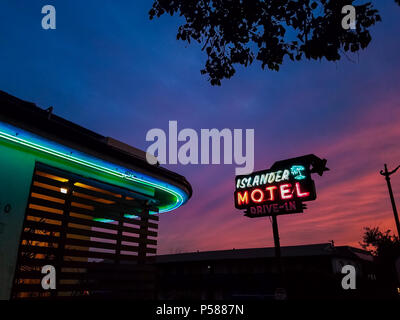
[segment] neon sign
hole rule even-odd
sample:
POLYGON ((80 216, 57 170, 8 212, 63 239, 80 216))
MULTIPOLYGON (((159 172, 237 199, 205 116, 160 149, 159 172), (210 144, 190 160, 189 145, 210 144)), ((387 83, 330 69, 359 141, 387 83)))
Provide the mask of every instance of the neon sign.
POLYGON ((311 177, 311 173, 319 173, 321 176, 324 171, 330 170, 326 166, 326 161, 319 158, 314 155, 305 156, 276 162, 270 169, 256 172, 248 175, 244 175, 236 176, 235 183, 236 188, 234 195, 236 209, 245 210, 246 216, 253 217, 286 214, 303 212, 304 206, 303 202, 316 200, 316 193, 315 184, 311 177))

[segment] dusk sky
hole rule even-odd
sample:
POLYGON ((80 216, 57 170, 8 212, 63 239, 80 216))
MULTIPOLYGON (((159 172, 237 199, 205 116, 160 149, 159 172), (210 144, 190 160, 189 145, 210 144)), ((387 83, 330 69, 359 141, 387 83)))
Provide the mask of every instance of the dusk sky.
MULTIPOLYGON (((199 45, 187 45, 176 40, 176 29, 183 19, 167 16, 151 21, 147 17, 153 1, 77 1, 25 1, 3 0, 0 5, 0 89, 44 108, 54 105, 54 113, 103 135, 112 137, 144 150, 151 144, 144 139, 151 128, 168 129, 168 120, 178 120, 178 129, 192 128, 199 132, 201 128, 255 129, 255 170, 268 169, 275 161, 311 153, 328 160, 329 171, 323 177, 315 176, 317 200, 309 204, 306 213, 278 217, 282 245, 296 245, 334 241, 338 245, 358 245, 365 227, 378 226, 382 229, 395 229, 394 220, 385 181, 379 173, 385 162, 391 169, 400 164, 400 67, 399 52, 400 8, 393 0, 373 1, 384 21, 372 28, 372 42, 366 50, 335 63, 308 61, 294 63, 286 61, 279 72, 263 71, 258 63, 248 68, 237 68, 237 74, 230 80, 223 81, 221 87, 212 87, 200 72, 207 58, 199 45), (55 5, 57 12, 57 30, 41 29, 41 8, 47 4, 55 5)), ((165 253, 273 246, 272 230, 269 218, 249 219, 233 207, 235 165, 169 165, 169 169, 184 175, 193 187, 193 196, 185 206, 160 217, 158 252, 165 253)), ((392 185, 400 208, 400 173, 392 175, 392 185)))

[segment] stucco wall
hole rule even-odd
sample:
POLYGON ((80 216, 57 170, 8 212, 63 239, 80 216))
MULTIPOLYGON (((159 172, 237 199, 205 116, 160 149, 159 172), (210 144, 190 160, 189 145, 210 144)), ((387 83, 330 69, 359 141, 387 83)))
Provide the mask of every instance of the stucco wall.
POLYGON ((34 157, 13 148, 8 148, 0 144, 0 299, 9 299, 11 290, 18 250, 19 240, 30 188, 35 163, 34 157), (5 209, 8 204, 10 210, 7 214, 5 209))

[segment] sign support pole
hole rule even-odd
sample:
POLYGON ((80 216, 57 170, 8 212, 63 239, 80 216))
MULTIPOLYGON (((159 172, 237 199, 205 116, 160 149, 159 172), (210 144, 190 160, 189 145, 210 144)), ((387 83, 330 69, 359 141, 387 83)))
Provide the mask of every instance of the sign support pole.
POLYGON ((275 255, 280 265, 281 252, 280 243, 279 232, 278 228, 277 217, 276 215, 272 215, 272 224, 274 241, 275 249, 275 255))
POLYGON ((274 241, 275 249, 275 256, 278 268, 279 280, 279 285, 282 289, 283 288, 285 287, 284 274, 282 265, 281 254, 280 240, 278 227, 277 216, 275 213, 273 216, 272 214, 272 224, 274 241))
POLYGON ((236 188, 234 194, 235 207, 240 210, 245 210, 245 216, 252 218, 270 216, 272 217, 272 223, 275 252, 275 258, 278 269, 279 285, 275 293, 276 299, 286 299, 286 292, 285 285, 287 284, 281 257, 281 251, 277 217, 280 214, 284 214, 301 213, 306 207, 303 202, 316 200, 316 195, 315 184, 311 177, 311 173, 318 173, 321 177, 324 172, 329 170, 326 166, 327 160, 319 158, 313 154, 303 156, 284 160, 276 162, 269 169, 236 176, 235 181, 236 188))

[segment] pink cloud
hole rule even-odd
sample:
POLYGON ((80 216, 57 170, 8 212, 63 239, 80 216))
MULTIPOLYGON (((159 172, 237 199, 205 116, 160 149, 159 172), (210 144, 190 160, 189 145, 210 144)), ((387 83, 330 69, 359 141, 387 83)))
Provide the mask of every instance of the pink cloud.
MULTIPOLYGON (((314 150, 315 154, 328 159, 328 166, 332 169, 322 177, 315 176, 318 196, 317 200, 308 204, 308 209, 305 213, 278 217, 282 245, 292 245, 325 242, 333 240, 340 245, 357 245, 361 240, 364 227, 373 226, 395 230, 394 219, 387 191, 386 182, 379 172, 386 161, 390 168, 400 163, 400 111, 394 98, 387 98, 384 103, 374 101, 371 105, 379 105, 380 109, 371 107, 355 121, 353 129, 348 132, 329 138, 329 142, 322 140, 320 145, 302 146, 300 148, 314 150)), ((272 229, 268 218, 254 219, 245 218, 233 205, 233 172, 230 176, 216 166, 198 168, 190 179, 194 183, 195 193, 190 202, 175 213, 161 217, 160 230, 159 253, 213 250, 239 248, 273 246, 272 229)), ((400 174, 393 176, 392 185, 395 193, 400 194, 400 174)))

